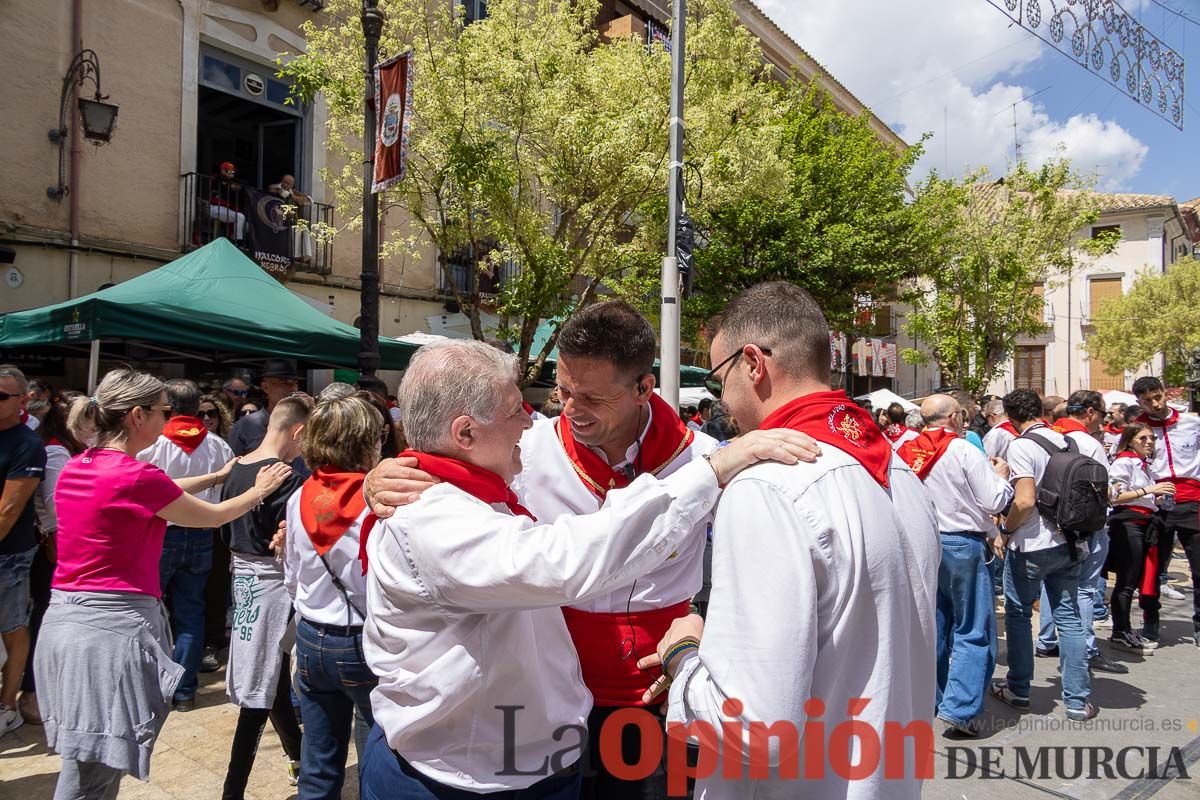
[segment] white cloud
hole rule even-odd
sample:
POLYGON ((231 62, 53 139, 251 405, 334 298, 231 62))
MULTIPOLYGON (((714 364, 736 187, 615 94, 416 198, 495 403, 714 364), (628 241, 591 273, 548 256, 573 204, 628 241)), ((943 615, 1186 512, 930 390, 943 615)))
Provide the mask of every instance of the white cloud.
POLYGON ((1149 149, 1117 123, 1091 114, 1055 120, 1038 98, 1024 99, 1045 87, 1017 85, 1016 81, 1048 51, 1036 38, 1015 26, 1007 27, 1002 14, 983 0, 846 0, 835 3, 818 3, 795 0, 758 0, 760 7, 908 142, 917 142, 926 131, 932 134, 917 170, 918 177, 933 168, 955 176, 982 165, 1000 175, 1013 158, 1013 106, 1022 156, 1034 164, 1062 150, 1082 172, 1096 172, 1104 190, 1121 189, 1138 172, 1149 149))

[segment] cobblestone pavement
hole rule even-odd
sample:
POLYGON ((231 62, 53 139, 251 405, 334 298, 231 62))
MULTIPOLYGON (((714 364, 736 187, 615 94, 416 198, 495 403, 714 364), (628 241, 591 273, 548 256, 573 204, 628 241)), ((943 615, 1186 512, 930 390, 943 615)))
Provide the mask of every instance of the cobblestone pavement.
MULTIPOLYGON (((1172 575, 1187 600, 1164 602, 1163 645, 1154 656, 1142 658, 1105 649, 1111 658, 1130 665, 1129 675, 1095 675, 1092 699, 1101 709, 1100 718, 1082 726, 1063 721, 1056 659, 1036 659, 1031 711, 1021 714, 989 698, 982 716, 983 734, 977 740, 961 740, 935 726, 935 780, 925 785, 925 800, 973 800, 990 797, 1005 800, 1147 800, 1200 800, 1200 650, 1191 643, 1191 592, 1178 568, 1187 563, 1181 559, 1173 562, 1172 575), (1115 753, 1128 747, 1159 748, 1159 762, 1167 761, 1172 747, 1178 748, 1190 778, 1157 779, 1114 776, 1108 779, 1071 778, 1073 750, 1064 750, 1066 776, 1053 774, 1056 752, 1037 748, 1085 748, 1084 770, 1090 757, 1103 758, 1103 747, 1115 753), (1020 757, 1047 759, 1051 775, 1018 775, 1020 757), (989 755, 1002 775, 983 771, 984 747, 996 748, 989 755), (949 779, 952 758, 961 777, 949 779), (963 777, 973 756, 977 768, 963 777)), ((223 670, 202 676, 195 711, 170 714, 154 753, 150 780, 145 783, 127 777, 121 785, 121 800, 205 800, 220 796, 238 709, 226 701, 223 670)), ((48 800, 52 797, 60 759, 45 747, 40 726, 26 725, 0 739, 0 800, 48 800)), ((288 784, 286 764, 278 738, 268 724, 245 796, 251 800, 283 800, 296 797, 296 789, 288 784)), ((357 800, 357 771, 353 746, 343 798, 357 800)), ((1149 760, 1146 751, 1129 753, 1127 772, 1144 770, 1149 760)), ((1002 638, 996 676, 1002 676, 1006 670, 1005 644, 1002 638)), ((1108 637, 1108 629, 1099 629, 1102 640, 1108 637)))

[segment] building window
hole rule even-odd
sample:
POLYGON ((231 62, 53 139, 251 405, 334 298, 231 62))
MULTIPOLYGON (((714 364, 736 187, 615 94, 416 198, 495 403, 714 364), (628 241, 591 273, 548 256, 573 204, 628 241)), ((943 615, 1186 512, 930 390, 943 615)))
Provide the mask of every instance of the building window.
POLYGON ((1031 389, 1045 391, 1045 346, 1038 346, 1018 346, 1014 356, 1014 389, 1031 389))
POLYGON ((460 3, 464 10, 464 24, 469 24, 478 21, 487 17, 487 0, 460 0, 460 3))
POLYGON ((1118 224, 1111 225, 1093 226, 1091 229, 1091 238, 1094 239, 1098 238, 1102 234, 1109 232, 1121 233, 1121 226, 1118 224))
POLYGON ((1047 309, 1045 297, 1045 283, 1036 283, 1033 287, 1033 292, 1039 299, 1040 303, 1038 309, 1038 321, 1045 324, 1047 320, 1047 309))

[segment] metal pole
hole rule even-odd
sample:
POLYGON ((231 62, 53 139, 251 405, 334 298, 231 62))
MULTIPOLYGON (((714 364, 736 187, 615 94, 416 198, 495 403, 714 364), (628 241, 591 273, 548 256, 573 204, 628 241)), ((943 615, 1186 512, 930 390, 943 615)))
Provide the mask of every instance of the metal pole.
POLYGON ((361 16, 366 60, 366 88, 364 126, 362 256, 360 273, 360 348, 358 363, 360 373, 373 376, 379 365, 379 255, 378 232, 378 198, 372 191, 376 135, 376 110, 374 106, 374 73, 377 57, 377 50, 384 19, 383 13, 376 7, 378 0, 363 0, 361 16))
POLYGON ((682 168, 684 131, 683 112, 685 25, 685 0, 674 0, 672 19, 672 88, 670 108, 670 131, 668 221, 668 235, 667 254, 662 261, 662 272, 660 385, 663 399, 676 410, 679 405, 680 361, 680 309, 679 304, 680 286, 677 253, 677 238, 682 198, 682 168))
POLYGON ((98 376, 101 342, 97 339, 93 339, 90 344, 90 348, 88 372, 88 390, 89 394, 94 394, 98 383, 98 376))

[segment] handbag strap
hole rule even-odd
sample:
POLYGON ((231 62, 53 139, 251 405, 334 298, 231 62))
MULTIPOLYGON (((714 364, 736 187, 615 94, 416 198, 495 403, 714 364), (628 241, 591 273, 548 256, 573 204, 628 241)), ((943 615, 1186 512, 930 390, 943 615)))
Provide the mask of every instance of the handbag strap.
POLYGON ((350 614, 350 608, 356 613, 365 624, 366 616, 350 598, 349 592, 340 578, 332 569, 324 554, 318 552, 317 554, 325 568, 334 586, 342 595, 348 607, 347 614, 347 628, 353 624, 350 614))

